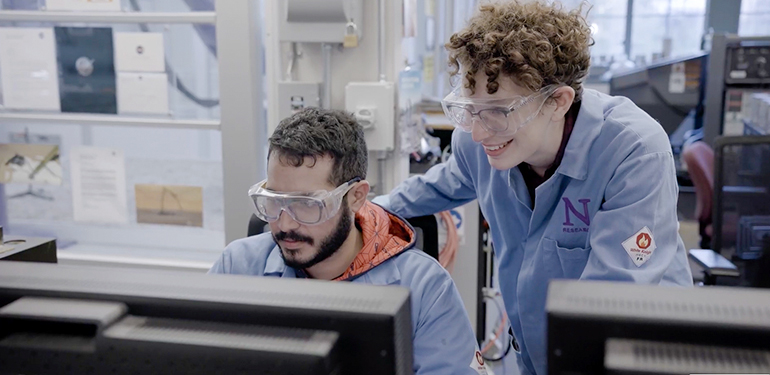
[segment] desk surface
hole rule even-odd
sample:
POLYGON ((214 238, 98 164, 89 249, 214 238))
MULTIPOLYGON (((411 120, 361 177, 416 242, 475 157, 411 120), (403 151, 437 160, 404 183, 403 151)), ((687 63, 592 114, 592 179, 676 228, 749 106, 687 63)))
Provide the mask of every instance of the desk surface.
POLYGON ((4 243, 0 251, 0 260, 32 261, 57 263, 56 250, 56 240, 53 238, 44 238, 12 236, 4 236, 4 243))
POLYGON ((77 243, 66 248, 59 250, 58 255, 61 264, 84 264, 139 268, 186 270, 197 272, 206 272, 215 262, 221 256, 222 250, 211 251, 191 250, 179 250, 159 248, 154 248, 119 246, 106 246, 97 244, 77 243))

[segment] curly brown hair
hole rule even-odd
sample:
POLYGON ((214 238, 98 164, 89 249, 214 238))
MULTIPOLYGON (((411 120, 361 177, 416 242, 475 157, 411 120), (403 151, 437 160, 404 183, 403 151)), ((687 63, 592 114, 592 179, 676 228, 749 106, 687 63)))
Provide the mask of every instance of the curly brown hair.
POLYGON ((304 109, 281 121, 269 139, 269 146, 268 159, 275 151, 281 162, 294 167, 303 166, 306 157, 310 157, 312 161, 310 166, 314 165, 318 158, 330 155, 333 159, 333 167, 328 180, 333 186, 338 186, 357 177, 362 179, 366 178, 368 163, 368 153, 363 129, 352 114, 337 110, 332 110, 309 107, 304 109))
POLYGON ((589 26, 583 14, 584 3, 575 10, 565 11, 560 3, 549 4, 541 1, 523 3, 511 2, 482 5, 477 13, 471 18, 466 28, 452 35, 445 46, 449 53, 450 73, 452 77, 460 74, 461 66, 466 88, 474 92, 476 83, 474 76, 481 70, 488 76, 486 86, 488 94, 494 94, 500 88, 497 80, 501 73, 512 78, 520 85, 532 91, 536 91, 548 85, 555 84, 568 85, 575 90, 575 102, 580 100, 582 92, 582 82, 588 73, 590 62, 589 46, 594 45, 589 26))

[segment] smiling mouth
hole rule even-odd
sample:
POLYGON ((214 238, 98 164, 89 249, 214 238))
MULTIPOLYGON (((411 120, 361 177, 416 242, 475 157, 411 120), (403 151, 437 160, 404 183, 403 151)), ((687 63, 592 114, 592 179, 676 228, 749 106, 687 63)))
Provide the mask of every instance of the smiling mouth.
POLYGON ((492 146, 487 146, 485 145, 483 146, 485 150, 490 151, 496 151, 504 148, 512 142, 513 141, 512 139, 507 142, 500 145, 492 146))

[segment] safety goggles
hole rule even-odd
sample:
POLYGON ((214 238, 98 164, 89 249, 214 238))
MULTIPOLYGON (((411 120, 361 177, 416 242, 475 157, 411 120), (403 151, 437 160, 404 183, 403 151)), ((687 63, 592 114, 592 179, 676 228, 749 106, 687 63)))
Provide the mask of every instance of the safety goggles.
POLYGON ((305 225, 317 225, 333 217, 339 210, 344 196, 361 178, 356 178, 341 185, 331 192, 323 190, 314 192, 278 193, 265 189, 267 179, 249 188, 249 195, 253 201, 256 209, 256 216, 266 222, 274 222, 278 220, 282 211, 288 213, 293 220, 305 225))
POLYGON ((478 123, 488 132, 497 135, 503 134, 511 136, 536 117, 540 112, 547 99, 560 86, 556 85, 548 85, 532 95, 500 99, 479 99, 462 96, 462 86, 459 86, 442 100, 442 106, 445 113, 452 125, 466 132, 472 132, 475 117, 479 119, 478 123))

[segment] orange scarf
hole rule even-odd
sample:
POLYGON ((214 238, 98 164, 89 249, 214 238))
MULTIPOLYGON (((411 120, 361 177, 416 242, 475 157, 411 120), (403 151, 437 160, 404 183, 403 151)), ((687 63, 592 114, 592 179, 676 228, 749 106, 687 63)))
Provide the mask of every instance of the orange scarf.
POLYGON ((367 201, 363 207, 356 212, 355 219, 363 234, 363 246, 348 269, 334 281, 348 280, 358 276, 374 268, 385 261, 399 254, 414 245, 415 237, 414 232, 404 220, 386 211, 379 206, 367 201))

